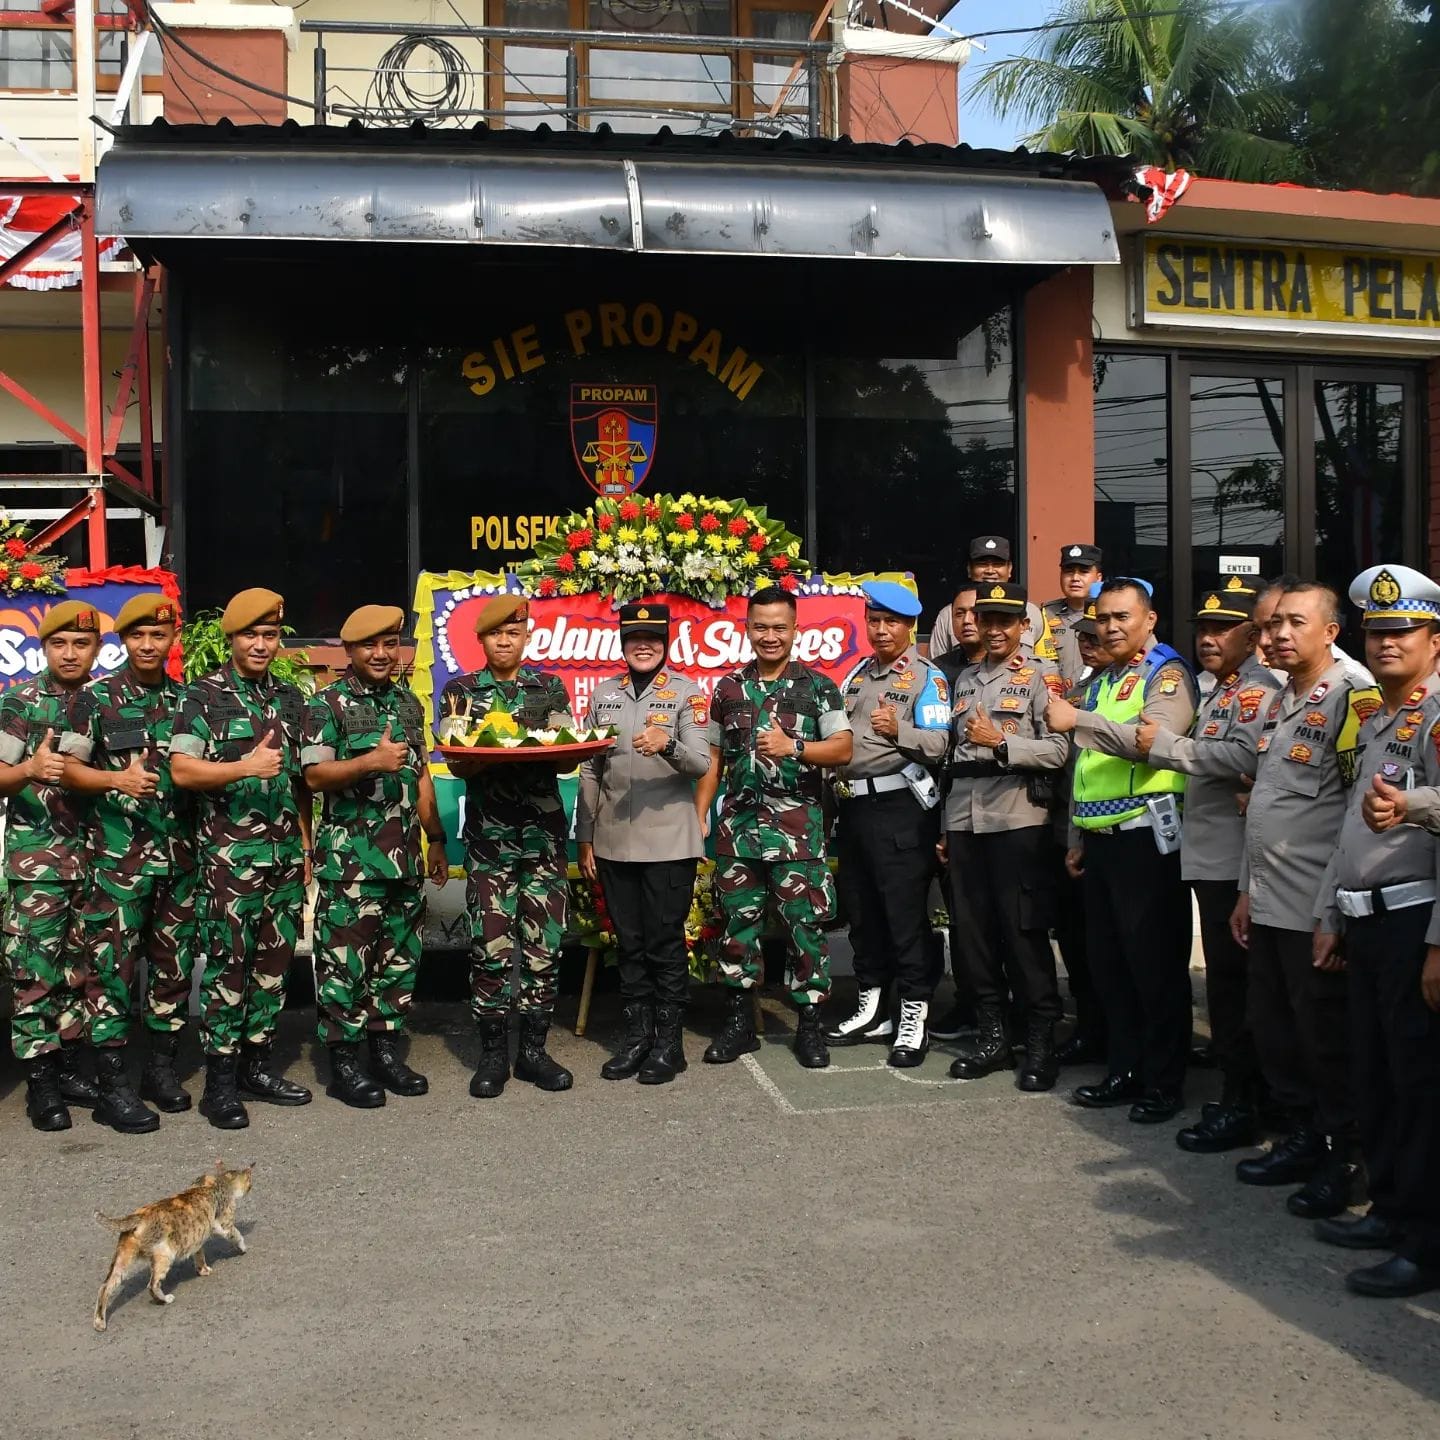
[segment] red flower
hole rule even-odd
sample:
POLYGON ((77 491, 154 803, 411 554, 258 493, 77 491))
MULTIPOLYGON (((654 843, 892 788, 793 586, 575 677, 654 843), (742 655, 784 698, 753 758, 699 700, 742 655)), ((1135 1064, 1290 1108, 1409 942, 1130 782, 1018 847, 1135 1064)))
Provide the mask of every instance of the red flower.
POLYGON ((8 580, 10 572, 8 566, 0 565, 0 583, 3 583, 8 580))
POLYGON ((19 571, 22 578, 32 581, 41 577, 45 572, 43 565, 33 562, 28 562, 21 565, 19 571))
POLYGON ((682 531, 689 531, 694 529, 694 520, 692 515, 688 512, 681 512, 675 518, 675 522, 676 528, 682 531))
POLYGON ((720 529, 721 523, 719 519, 712 513, 707 513, 702 518, 700 524, 702 530, 708 533, 714 532, 720 529))
POLYGON ((17 538, 13 538, 5 541, 5 549, 9 556, 16 560, 23 559, 28 552, 25 542, 17 538))
POLYGON ((578 551, 590 547, 593 541, 593 533, 590 529, 586 528, 571 532, 567 539, 567 546, 570 551, 578 551))
MULTIPOLYGON (((546 576, 541 579, 538 586, 537 593, 542 597, 549 597, 555 595, 557 588, 557 584, 553 577, 546 576)), ((563 558, 569 559, 568 555, 563 558)))
POLYGON ((771 564, 774 569, 781 572, 788 570, 790 562, 787 556, 783 554, 778 554, 771 559, 771 564))
POLYGON ((787 574, 782 576, 779 582, 781 588, 789 592, 793 592, 799 589, 799 581, 795 575, 791 574, 787 574))
POLYGON ((619 506, 619 515, 622 520, 632 521, 638 518, 641 512, 639 504, 633 500, 625 499, 619 506))
POLYGON ((730 534, 738 537, 744 535, 748 527, 748 522, 742 517, 737 517, 729 520, 728 529, 730 534))
POLYGON ((562 552, 556 559, 555 563, 557 569, 565 573, 569 573, 574 571, 576 563, 572 554, 562 552))
POLYGON ((611 529, 614 523, 614 517, 608 514, 602 513, 597 518, 597 525, 600 531, 607 532, 611 529))
POLYGON ((651 501, 647 501, 644 507, 644 515, 647 520, 653 522, 659 520, 661 513, 661 508, 658 503, 651 501))
POLYGON ((748 542, 749 548, 757 554, 763 551, 766 547, 766 537, 761 533, 758 532, 751 536, 748 542))

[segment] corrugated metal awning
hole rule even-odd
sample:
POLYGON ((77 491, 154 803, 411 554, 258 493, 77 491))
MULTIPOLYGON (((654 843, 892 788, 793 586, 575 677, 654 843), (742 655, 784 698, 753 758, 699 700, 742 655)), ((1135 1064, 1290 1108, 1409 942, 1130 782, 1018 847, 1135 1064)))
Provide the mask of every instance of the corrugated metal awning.
POLYGON ((100 228, 136 243, 217 240, 583 247, 616 252, 910 260, 1053 266, 1120 263, 1109 207, 1101 188, 1085 181, 926 166, 657 158, 648 155, 508 153, 426 146, 261 145, 146 142, 128 145, 123 134, 99 167, 98 185, 100 228))

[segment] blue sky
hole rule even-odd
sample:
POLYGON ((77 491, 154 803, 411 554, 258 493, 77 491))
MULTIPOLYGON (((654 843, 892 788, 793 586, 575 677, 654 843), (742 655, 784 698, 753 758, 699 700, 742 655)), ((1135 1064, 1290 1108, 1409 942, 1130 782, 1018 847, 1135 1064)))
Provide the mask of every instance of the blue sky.
MULTIPOLYGON (((1013 148, 1020 133, 1029 127, 1019 121, 1001 121, 992 113, 966 98, 968 90, 985 66, 999 59, 1021 53, 1036 38, 1032 35, 995 36, 984 41, 986 52, 975 50, 960 76, 960 137, 963 142, 978 147, 1013 148)), ((953 28, 967 34, 986 30, 1029 26, 1044 23, 1052 7, 1044 0, 960 0, 943 19, 953 28)))

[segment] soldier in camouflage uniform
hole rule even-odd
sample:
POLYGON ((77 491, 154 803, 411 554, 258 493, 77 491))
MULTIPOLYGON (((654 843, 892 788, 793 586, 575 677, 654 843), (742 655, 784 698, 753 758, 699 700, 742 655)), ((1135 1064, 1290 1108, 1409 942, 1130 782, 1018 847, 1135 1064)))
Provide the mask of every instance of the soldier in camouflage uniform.
MULTIPOLYGON (((546 1053, 545 1044, 556 995, 556 969, 567 920, 566 817, 553 762, 493 763, 480 759, 451 759, 450 772, 466 783, 465 862, 472 941, 471 976, 472 1006, 483 1050, 469 1089, 473 1097, 498 1097, 509 1077, 508 1044, 512 958, 518 932, 521 960, 519 996, 520 1040, 514 1074, 545 1090, 566 1090, 574 1077, 546 1053)), ((494 706, 509 711, 522 728, 573 726, 568 694, 559 678, 521 664, 529 632, 528 607, 522 598, 501 594, 482 608, 475 627, 487 655, 486 669, 451 680, 441 694, 438 721, 459 713, 477 720, 494 706)))
POLYGON ((852 728, 839 690, 830 679, 791 659, 796 629, 795 598, 779 588, 767 588, 750 597, 746 631, 756 659, 720 681, 712 698, 710 730, 712 765, 697 790, 697 807, 706 814, 723 779, 725 791, 716 840, 716 887, 726 921, 721 964, 724 983, 731 988, 728 1024, 702 1056, 707 1063, 729 1063, 758 1048, 750 990, 764 978, 760 943, 769 904, 773 901, 787 932, 792 963, 792 998, 800 1010, 793 1049, 806 1068, 824 1068, 829 1062, 819 1007, 829 990, 828 955, 821 927, 835 914, 835 888, 827 866, 820 769, 848 764, 852 757, 852 728))
POLYGON ((67 1104, 97 1105, 99 1088, 79 1074, 76 1053, 84 1032, 82 990, 90 980, 89 969, 73 951, 73 918, 85 879, 84 801, 60 788, 65 762, 54 745, 66 728, 74 696, 87 679, 99 648, 99 617, 93 607, 69 600, 51 608, 38 627, 48 668, 42 676, 10 687, 0 699, 0 796, 7 797, 5 874, 9 890, 5 911, 4 948, 14 987, 12 1047, 27 1069, 27 1112, 35 1128, 48 1131, 70 1128, 67 1104))
POLYGON ((235 1129, 248 1125, 248 1116, 236 1090, 273 1104, 308 1104, 311 1092, 273 1072, 268 1056, 301 923, 305 884, 309 879, 311 802, 299 770, 305 699, 295 686, 274 681, 269 670, 280 644, 283 597, 259 587, 236 594, 222 615, 222 628, 231 643, 231 663, 189 685, 181 697, 169 749, 174 784, 198 794, 196 838, 200 867, 200 923, 207 960, 201 984, 202 1025, 208 1075, 199 1110, 218 1128, 235 1129))
MULTIPOLYGON (((174 600, 162 593, 133 596, 116 616, 115 629, 127 651, 126 667, 89 685, 77 695, 60 749, 67 757, 64 785, 90 798, 87 840, 91 882, 77 914, 81 942, 96 971, 98 987, 86 1013, 91 1045, 118 1053, 129 1037, 132 987, 140 954, 148 961, 147 1025, 151 1043, 140 1094, 170 1114, 190 1109, 191 1100, 175 1076, 175 1058, 188 1003, 194 949, 195 867, 191 797, 175 790, 164 755, 181 687, 164 672, 179 618, 174 600)), ((122 1130, 145 1118, 152 1129, 159 1119, 138 1104, 130 1117, 110 1115, 108 1103, 96 1112, 122 1130)))
POLYGON ((384 1105, 386 1089, 407 1097, 427 1093, 428 1082, 402 1060, 395 1045, 410 1007, 421 948, 424 906, 420 832, 429 840, 427 872, 438 887, 448 878, 448 861, 428 762, 421 703, 410 690, 396 682, 405 612, 398 607, 367 605, 353 612, 341 630, 351 668, 307 704, 302 764, 308 789, 325 797, 316 842, 315 874, 318 885, 314 930, 319 1039, 330 1048, 332 1077, 326 1092, 359 1109, 384 1105), (357 1046, 368 1033, 371 1073, 361 1068, 357 1046))

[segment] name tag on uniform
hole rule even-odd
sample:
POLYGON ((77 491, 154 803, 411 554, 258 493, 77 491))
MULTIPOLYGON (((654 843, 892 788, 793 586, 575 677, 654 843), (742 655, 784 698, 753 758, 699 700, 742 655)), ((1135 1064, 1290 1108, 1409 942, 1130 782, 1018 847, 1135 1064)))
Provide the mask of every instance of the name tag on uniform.
POLYGON ((349 737, 374 734, 381 729, 378 713, 371 704, 352 704, 344 709, 342 720, 344 732, 349 737))

